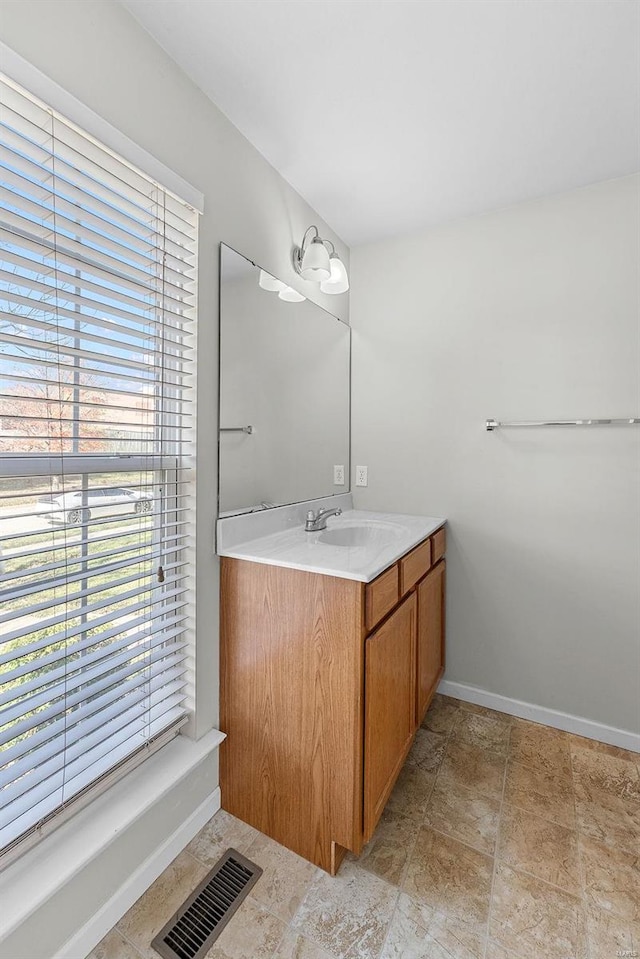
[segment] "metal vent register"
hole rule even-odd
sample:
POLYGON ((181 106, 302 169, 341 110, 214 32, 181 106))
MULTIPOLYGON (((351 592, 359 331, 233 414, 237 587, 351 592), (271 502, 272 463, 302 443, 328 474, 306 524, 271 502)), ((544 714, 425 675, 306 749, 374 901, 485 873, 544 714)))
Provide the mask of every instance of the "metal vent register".
POLYGON ((233 849, 229 849, 153 940, 150 946, 165 959, 201 959, 207 952, 262 874, 262 869, 233 849))

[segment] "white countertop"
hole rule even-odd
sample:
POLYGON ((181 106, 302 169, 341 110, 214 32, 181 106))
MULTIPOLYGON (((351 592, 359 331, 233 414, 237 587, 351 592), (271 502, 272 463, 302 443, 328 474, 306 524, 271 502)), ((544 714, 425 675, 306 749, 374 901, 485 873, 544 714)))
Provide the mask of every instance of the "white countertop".
POLYGON ((225 542, 223 530, 228 520, 220 520, 218 532, 218 553, 223 556, 365 582, 370 582, 403 555, 445 523, 445 519, 412 515, 345 509, 341 516, 328 518, 327 530, 308 534, 300 521, 296 526, 274 531, 238 542, 225 542), (350 546, 335 545, 323 541, 323 534, 350 527, 367 527, 366 544, 350 546))

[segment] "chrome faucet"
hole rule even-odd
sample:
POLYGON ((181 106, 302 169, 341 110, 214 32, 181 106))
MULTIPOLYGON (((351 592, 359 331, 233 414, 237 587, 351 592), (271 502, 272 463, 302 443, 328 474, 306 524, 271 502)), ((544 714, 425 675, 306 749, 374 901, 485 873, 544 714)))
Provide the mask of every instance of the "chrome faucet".
POLYGON ((334 515, 341 515, 343 509, 339 508, 328 508, 330 509, 319 508, 317 514, 312 510, 308 511, 305 524, 305 530, 308 532, 320 531, 326 529, 327 523, 327 518, 334 515))

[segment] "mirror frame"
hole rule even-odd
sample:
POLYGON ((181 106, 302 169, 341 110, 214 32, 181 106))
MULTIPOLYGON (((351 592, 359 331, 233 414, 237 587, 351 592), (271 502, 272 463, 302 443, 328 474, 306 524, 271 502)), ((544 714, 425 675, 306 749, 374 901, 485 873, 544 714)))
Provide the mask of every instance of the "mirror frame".
POLYGON ((328 318, 343 325, 348 333, 348 387, 347 410, 347 452, 345 466, 345 484, 337 491, 313 497, 307 497, 287 503, 278 503, 273 506, 246 508, 221 513, 220 507, 221 487, 221 422, 222 394, 222 288, 223 280, 222 267, 223 249, 225 248, 240 256, 258 270, 265 269, 265 272, 270 272, 225 242, 220 241, 218 261, 219 265, 218 300, 218 388, 217 392, 218 404, 217 427, 217 519, 223 519, 229 517, 262 512, 278 507, 295 505, 317 499, 327 499, 331 497, 351 493, 352 398, 352 331, 350 325, 312 300, 307 299, 312 305, 326 314, 328 318))

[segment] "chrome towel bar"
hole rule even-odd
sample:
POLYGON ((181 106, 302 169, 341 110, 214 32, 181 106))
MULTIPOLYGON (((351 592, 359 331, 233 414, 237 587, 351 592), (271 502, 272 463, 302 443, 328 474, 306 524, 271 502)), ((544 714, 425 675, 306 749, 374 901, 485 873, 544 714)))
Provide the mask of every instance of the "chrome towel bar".
POLYGON ((247 425, 249 426, 230 428, 220 428, 220 433, 227 432, 242 432, 248 434, 252 434, 254 429, 252 425, 247 425))
POLYGON ((533 421, 519 421, 503 422, 492 419, 487 419, 485 425, 487 431, 493 431, 497 429, 508 428, 560 426, 590 426, 613 425, 640 425, 640 417, 635 418, 599 419, 563 420, 533 421))

